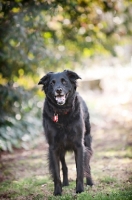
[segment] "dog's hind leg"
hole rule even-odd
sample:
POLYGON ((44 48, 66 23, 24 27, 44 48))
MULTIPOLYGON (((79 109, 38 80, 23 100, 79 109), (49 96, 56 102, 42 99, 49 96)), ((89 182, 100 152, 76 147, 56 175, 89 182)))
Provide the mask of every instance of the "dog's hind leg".
POLYGON ((60 155, 60 159, 62 166, 63 180, 63 186, 68 186, 69 185, 68 178, 68 170, 65 160, 65 152, 62 152, 60 155))
POLYGON ((88 185, 92 186, 93 184, 93 182, 91 176, 90 161, 91 156, 92 156, 91 141, 91 136, 92 135, 89 134, 85 135, 85 150, 84 165, 84 173, 86 177, 86 185, 88 185))
POLYGON ((51 173, 54 183, 54 195, 61 195, 62 191, 62 186, 60 176, 60 168, 59 157, 57 153, 54 148, 50 147, 49 148, 49 169, 51 173))
POLYGON ((84 172, 83 166, 84 156, 84 150, 82 145, 81 144, 77 144, 76 150, 74 151, 75 153, 76 169, 77 171, 76 188, 76 193, 80 193, 84 191, 84 186, 83 182, 84 172))

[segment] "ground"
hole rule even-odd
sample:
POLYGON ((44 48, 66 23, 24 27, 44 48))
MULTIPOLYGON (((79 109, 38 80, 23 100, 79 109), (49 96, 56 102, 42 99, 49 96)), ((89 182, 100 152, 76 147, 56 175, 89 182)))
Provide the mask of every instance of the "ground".
MULTIPOLYGON (((82 194, 87 195, 86 200, 90 194, 90 198, 97 198, 97 195, 104 195, 104 199, 109 197, 115 199, 117 199, 112 196, 120 193, 124 192, 125 197, 120 199, 132 199, 132 160, 131 147, 127 144, 125 144, 126 140, 123 136, 123 128, 121 131, 119 126, 114 129, 107 129, 103 128, 99 130, 94 127, 94 133, 96 133, 93 139, 93 148, 94 152, 91 160, 91 164, 92 174, 94 182, 94 186, 92 188, 88 187, 85 187, 85 192, 79 195, 76 195, 75 190, 75 185, 76 173, 74 159, 74 155, 69 153, 67 155, 67 160, 69 171, 70 186, 65 188, 64 188, 62 197, 70 194, 69 199, 78 199, 82 194), (128 189, 130 192, 125 193, 128 189)), ((1 176, 0 199, 41 199, 55 199, 52 195, 53 191, 53 184, 48 171, 47 150, 47 146, 43 137, 43 142, 33 149, 29 150, 17 150, 12 154, 2 153, 1 176)), ((120 194, 122 198, 123 194, 120 194)), ((85 199, 85 196, 82 197, 85 199)))
POLYGON ((34 148, 27 150, 19 149, 21 150, 14 150, 14 153, 2 153, 0 165, 0 200, 6 199, 25 200, 36 200, 65 199, 89 200, 93 199, 98 200, 132 200, 132 122, 132 114, 131 99, 129 98, 129 93, 122 91, 117 93, 116 91, 111 93, 111 94, 107 87, 107 92, 103 91, 100 92, 96 91, 88 94, 90 95, 82 94, 90 108, 91 124, 91 132, 93 140, 93 155, 91 161, 91 169, 94 182, 94 186, 92 187, 85 186, 85 192, 78 194, 75 193, 75 188, 76 172, 74 158, 73 154, 68 153, 66 157, 69 171, 70 186, 63 188, 63 193, 61 197, 53 197, 53 183, 48 170, 47 147, 43 134, 41 134, 36 146, 34 148), (123 99, 128 97, 126 101, 123 99))

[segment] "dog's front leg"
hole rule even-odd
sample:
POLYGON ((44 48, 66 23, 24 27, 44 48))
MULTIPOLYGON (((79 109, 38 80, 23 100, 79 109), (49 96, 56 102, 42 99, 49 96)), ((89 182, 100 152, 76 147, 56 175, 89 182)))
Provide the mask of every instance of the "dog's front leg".
POLYGON ((75 153, 76 167, 77 172, 76 187, 76 193, 80 193, 84 191, 84 186, 83 182, 84 172, 83 168, 84 154, 83 147, 84 146, 81 145, 77 146, 75 153))
POLYGON ((65 153, 63 152, 61 152, 60 156, 60 160, 62 165, 63 179, 63 186, 68 186, 69 185, 68 176, 68 170, 65 160, 65 153))
POLYGON ((62 191, 62 186, 60 178, 60 170, 59 159, 59 155, 58 157, 57 153, 53 147, 49 147, 49 168, 53 178, 54 184, 54 195, 61 195, 62 191))

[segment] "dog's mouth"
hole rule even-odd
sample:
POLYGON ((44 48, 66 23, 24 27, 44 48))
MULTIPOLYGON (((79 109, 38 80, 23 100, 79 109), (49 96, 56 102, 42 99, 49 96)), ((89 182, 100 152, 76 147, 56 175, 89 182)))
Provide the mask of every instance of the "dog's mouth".
POLYGON ((55 94, 55 99, 58 105, 64 105, 65 104, 67 95, 63 95, 57 94, 56 96, 55 94))

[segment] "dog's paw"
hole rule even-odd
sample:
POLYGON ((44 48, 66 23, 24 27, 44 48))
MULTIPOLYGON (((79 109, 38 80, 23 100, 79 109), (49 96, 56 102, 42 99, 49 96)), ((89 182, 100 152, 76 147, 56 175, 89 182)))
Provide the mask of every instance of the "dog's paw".
POLYGON ((63 191, 59 189, 55 189, 57 190, 54 190, 54 195, 57 196, 61 196, 62 192, 63 191))
POLYGON ((54 195, 57 196, 61 196, 62 192, 62 186, 59 184, 58 183, 55 187, 54 191, 54 195))
POLYGON ((86 185, 93 186, 94 184, 91 178, 90 177, 86 179, 86 185))
POLYGON ((84 191, 84 188, 83 183, 79 182, 78 182, 76 186, 76 193, 80 193, 84 191))

